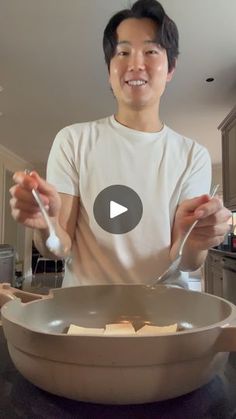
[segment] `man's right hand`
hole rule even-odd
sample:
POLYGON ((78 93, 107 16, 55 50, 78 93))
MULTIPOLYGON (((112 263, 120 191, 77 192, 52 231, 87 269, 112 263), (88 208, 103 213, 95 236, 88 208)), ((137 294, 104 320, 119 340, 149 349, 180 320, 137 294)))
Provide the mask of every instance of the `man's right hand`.
POLYGON ((38 191, 50 217, 53 217, 57 222, 61 206, 61 199, 56 189, 37 174, 38 173, 34 171, 29 174, 22 172, 16 172, 13 177, 15 184, 10 190, 11 197, 10 202, 11 212, 14 219, 19 222, 28 227, 36 229, 47 229, 47 225, 43 216, 32 194, 32 189, 34 188, 38 191))

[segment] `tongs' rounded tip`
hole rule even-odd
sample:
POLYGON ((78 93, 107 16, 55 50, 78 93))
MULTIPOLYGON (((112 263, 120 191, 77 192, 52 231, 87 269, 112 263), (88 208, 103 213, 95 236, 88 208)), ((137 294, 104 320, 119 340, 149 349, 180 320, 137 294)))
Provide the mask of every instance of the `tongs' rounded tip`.
POLYGON ((50 234, 46 241, 46 245, 49 250, 56 254, 60 253, 61 249, 61 242, 57 235, 55 234, 50 234))

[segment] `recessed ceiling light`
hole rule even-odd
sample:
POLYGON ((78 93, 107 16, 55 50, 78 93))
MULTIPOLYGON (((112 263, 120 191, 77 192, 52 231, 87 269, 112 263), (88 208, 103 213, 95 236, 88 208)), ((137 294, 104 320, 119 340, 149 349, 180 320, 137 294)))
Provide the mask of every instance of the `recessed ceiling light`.
POLYGON ((214 80, 214 78, 212 77, 210 77, 206 79, 206 82, 213 82, 214 80))

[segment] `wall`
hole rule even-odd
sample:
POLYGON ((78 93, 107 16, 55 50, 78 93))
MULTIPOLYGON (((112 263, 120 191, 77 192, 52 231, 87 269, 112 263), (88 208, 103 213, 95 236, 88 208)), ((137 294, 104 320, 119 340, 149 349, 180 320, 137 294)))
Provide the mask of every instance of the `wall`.
POLYGON ((0 146, 0 243, 2 244, 6 243, 6 240, 12 240, 16 242, 8 244, 13 244, 19 256, 23 261, 23 273, 26 277, 31 274, 31 265, 32 243, 32 230, 24 228, 15 222, 11 217, 9 203, 9 192, 8 192, 12 174, 16 171, 21 171, 27 168, 32 170, 32 165, 1 145, 0 146))
POLYGON ((220 185, 217 193, 218 195, 223 196, 223 189, 222 172, 222 163, 217 163, 219 164, 213 164, 212 167, 212 185, 220 184, 218 185, 220 185))

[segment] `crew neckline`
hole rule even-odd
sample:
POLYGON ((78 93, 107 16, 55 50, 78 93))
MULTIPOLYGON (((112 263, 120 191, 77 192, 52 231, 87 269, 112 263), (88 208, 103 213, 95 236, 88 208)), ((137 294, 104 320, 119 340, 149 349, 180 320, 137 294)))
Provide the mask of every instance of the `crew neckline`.
POLYGON ((125 133, 126 135, 133 136, 141 138, 157 139, 159 137, 163 136, 167 129, 167 127, 163 122, 163 126, 160 131, 152 132, 141 131, 130 128, 124 125, 117 121, 114 114, 109 117, 111 125, 115 128, 117 129, 121 132, 125 133))

